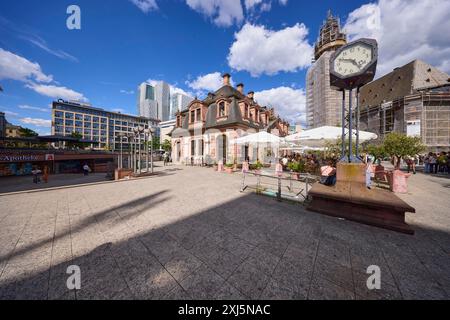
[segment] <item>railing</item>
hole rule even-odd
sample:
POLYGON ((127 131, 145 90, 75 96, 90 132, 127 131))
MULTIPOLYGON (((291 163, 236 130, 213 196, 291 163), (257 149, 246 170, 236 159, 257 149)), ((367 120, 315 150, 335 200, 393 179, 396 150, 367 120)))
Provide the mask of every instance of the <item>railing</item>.
POLYGON ((242 172, 242 182, 240 192, 243 192, 247 189, 255 189, 257 193, 276 197, 278 201, 282 201, 283 198, 294 201, 303 202, 307 200, 309 191, 315 182, 319 181, 319 177, 308 174, 298 174, 298 178, 294 178, 294 174, 290 173, 288 177, 282 175, 282 176, 263 174, 249 171, 249 172, 242 172), (248 183, 249 177, 256 177, 256 184, 252 185, 248 183), (271 181, 276 180, 276 183, 269 183, 262 180, 266 178, 271 181), (283 193, 283 188, 287 189, 288 193, 283 193))

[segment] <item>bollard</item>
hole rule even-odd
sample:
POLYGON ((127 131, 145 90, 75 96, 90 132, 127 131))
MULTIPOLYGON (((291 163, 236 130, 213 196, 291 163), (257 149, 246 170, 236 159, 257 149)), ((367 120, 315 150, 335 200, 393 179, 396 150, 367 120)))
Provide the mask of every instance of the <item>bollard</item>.
POLYGON ((281 201, 281 179, 282 178, 278 177, 278 187, 277 200, 280 201, 281 201))

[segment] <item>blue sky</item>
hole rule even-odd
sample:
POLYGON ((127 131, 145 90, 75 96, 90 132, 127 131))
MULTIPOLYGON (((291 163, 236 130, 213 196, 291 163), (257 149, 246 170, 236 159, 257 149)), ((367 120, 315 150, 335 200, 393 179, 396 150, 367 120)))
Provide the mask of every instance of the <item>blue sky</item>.
POLYGON ((200 96, 217 88, 220 73, 231 72, 234 83, 243 82, 246 90, 254 90, 260 104, 273 105, 283 117, 292 122, 304 122, 305 88, 305 75, 312 56, 312 48, 328 9, 339 16, 351 39, 362 36, 376 37, 380 44, 380 62, 379 73, 388 72, 392 68, 418 58, 423 59, 446 71, 450 71, 450 36, 435 36, 434 24, 449 25, 449 1, 441 0, 418 1, 410 0, 377 1, 372 2, 352 0, 340 1, 250 0, 65 0, 29 1, 18 0, 0 2, 0 85, 5 89, 0 95, 0 111, 6 111, 9 122, 33 128, 43 135, 50 132, 50 104, 56 97, 85 99, 94 106, 136 114, 136 85, 147 80, 163 80, 180 90, 200 96), (66 26, 67 6, 77 4, 81 10, 81 30, 69 30, 66 26), (410 49, 411 32, 408 28, 415 28, 424 13, 428 15, 419 32, 413 32, 412 39, 419 41, 410 49), (405 21, 398 22, 398 13, 404 12, 405 21), (402 47, 399 42, 408 36, 408 44, 402 47), (390 28, 396 19, 394 31, 390 28))

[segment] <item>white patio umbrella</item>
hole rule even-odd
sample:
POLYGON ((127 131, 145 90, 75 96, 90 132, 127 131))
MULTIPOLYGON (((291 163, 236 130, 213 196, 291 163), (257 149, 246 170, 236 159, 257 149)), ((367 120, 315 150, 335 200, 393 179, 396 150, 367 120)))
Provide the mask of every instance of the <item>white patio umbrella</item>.
MULTIPOLYGON (((342 127, 324 126, 304 131, 285 137, 286 141, 294 142, 302 146, 315 147, 324 147, 327 141, 332 141, 341 138, 342 134, 342 127)), ((377 135, 373 133, 364 131, 359 131, 359 139, 360 143, 362 143, 370 140, 377 139, 377 135)), ((353 129, 354 139, 357 131, 353 129)), ((348 129, 345 129, 346 134, 348 134, 348 129)))
POLYGON ((278 158, 279 148, 280 144, 284 143, 284 139, 281 138, 273 134, 269 133, 265 131, 260 131, 260 132, 240 137, 235 140, 236 145, 249 145, 256 146, 257 151, 257 155, 259 155, 260 145, 264 147, 269 146, 270 149, 275 149, 276 150, 275 154, 278 158))
POLYGON ((277 136, 272 134, 265 131, 260 132, 244 136, 241 137, 236 139, 236 144, 240 145, 244 145, 249 144, 249 145, 266 144, 271 144, 278 145, 283 142, 283 139, 277 136))

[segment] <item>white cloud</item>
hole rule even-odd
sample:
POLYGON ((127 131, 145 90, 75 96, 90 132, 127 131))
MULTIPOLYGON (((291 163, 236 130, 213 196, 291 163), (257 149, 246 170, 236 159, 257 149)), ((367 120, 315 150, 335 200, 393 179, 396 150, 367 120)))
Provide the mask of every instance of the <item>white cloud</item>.
POLYGON ((0 48, 0 80, 5 79, 17 80, 26 83, 26 87, 31 89, 40 94, 55 98, 63 98, 73 100, 87 101, 87 99, 80 93, 68 88, 51 84, 50 83, 58 84, 51 75, 46 75, 42 70, 39 64, 31 62, 25 58, 0 48))
POLYGON ((255 99, 260 105, 264 106, 273 107, 280 116, 291 123, 300 123, 304 125, 306 122, 306 98, 304 89, 298 89, 282 86, 276 88, 255 92, 255 99))
POLYGON ((35 35, 31 36, 27 36, 21 37, 24 39, 28 41, 38 47, 42 49, 48 53, 53 55, 59 58, 67 60, 74 62, 78 62, 77 58, 62 50, 56 49, 58 50, 52 49, 47 45, 47 44, 45 40, 35 35))
POLYGON ((158 9, 158 4, 157 6, 156 0, 130 0, 133 4, 137 6, 142 12, 147 13, 158 9))
POLYGON ((26 110, 30 110, 44 112, 48 112, 51 110, 48 108, 43 108, 35 107, 27 105, 19 105, 18 107, 21 109, 26 110))
POLYGON ((263 0, 245 0, 245 6, 247 10, 249 10, 253 8, 259 4, 262 3, 263 0))
POLYGON ((6 114, 5 115, 12 117, 16 117, 20 115, 18 113, 6 110, 7 111, 2 111, 6 114))
POLYGON ((288 72, 294 72, 309 66, 313 55, 313 48, 307 41, 308 30, 304 24, 299 24, 277 31, 272 31, 263 26, 246 23, 239 32, 235 33, 235 41, 230 48, 228 59, 229 66, 238 71, 248 71, 251 75, 256 77, 262 74, 273 75, 281 71, 288 72))
POLYGON ((34 125, 40 127, 51 127, 51 120, 42 119, 38 118, 33 118, 27 117, 25 118, 21 118, 20 121, 21 122, 25 124, 29 124, 34 125))
POLYGON ((241 0, 186 0, 187 5, 192 9, 196 11, 201 13, 212 20, 216 25, 223 27, 228 27, 234 24, 240 24, 244 19, 243 9, 241 4, 241 0))
POLYGON ((131 95, 135 93, 133 90, 128 91, 126 90, 122 90, 124 89, 120 90, 120 93, 128 95, 131 95))
POLYGON ((377 38, 379 45, 379 61, 377 77, 381 76, 391 71, 394 67, 399 67, 415 59, 423 60, 446 72, 450 72, 450 23, 450 0, 435 0, 431 1, 413 0, 379 0, 378 2, 364 5, 350 13, 344 28, 348 34, 350 40, 365 37, 377 38))
POLYGON ((20 56, 0 48, 0 79, 9 79, 26 82, 26 81, 33 80, 40 82, 49 83, 54 79, 51 75, 47 75, 43 73, 39 64, 31 62, 28 60, 20 56))
POLYGON ((82 94, 71 89, 61 86, 49 85, 45 85, 32 83, 25 86, 29 88, 40 94, 50 97, 55 98, 60 98, 70 100, 89 101, 82 94))
MULTIPOLYGON (((194 90, 202 92, 203 91, 209 91, 213 92, 217 90, 223 86, 223 80, 222 76, 220 72, 213 72, 215 73, 210 73, 205 75, 201 75, 199 76, 194 80, 190 82, 186 82, 187 85, 194 90)), ((234 83, 231 78, 231 85, 234 85, 234 83)))

